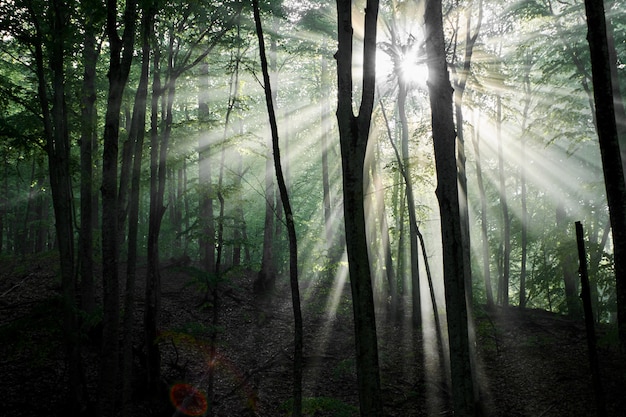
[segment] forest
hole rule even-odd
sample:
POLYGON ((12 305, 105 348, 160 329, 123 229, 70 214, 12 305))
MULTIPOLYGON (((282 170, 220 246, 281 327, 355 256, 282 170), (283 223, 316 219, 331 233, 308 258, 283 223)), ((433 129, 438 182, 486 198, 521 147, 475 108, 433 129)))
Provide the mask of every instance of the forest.
POLYGON ((0 369, 4 416, 339 416, 530 416, 626 416, 626 184, 626 5, 623 0, 65 0, 0 0, 0 369))

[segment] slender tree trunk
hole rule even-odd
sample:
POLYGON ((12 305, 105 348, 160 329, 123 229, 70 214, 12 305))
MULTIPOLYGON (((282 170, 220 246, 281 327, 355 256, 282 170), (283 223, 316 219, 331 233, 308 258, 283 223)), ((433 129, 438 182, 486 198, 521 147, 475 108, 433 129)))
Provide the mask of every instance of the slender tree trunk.
POLYGON ((438 184, 436 192, 439 201, 443 250, 444 281, 450 350, 450 358, 452 382, 452 396, 455 415, 462 416, 475 416, 474 392, 471 365, 465 283, 465 264, 463 256, 461 222, 455 146, 456 135, 454 129, 452 102, 453 91, 449 79, 446 62, 442 17, 442 6, 440 0, 427 0, 424 17, 426 28, 426 50, 429 68, 429 80, 428 84, 432 117, 432 127, 437 180, 438 184))
POLYGON ((582 313, 580 301, 576 274, 574 254, 569 249, 570 245, 565 242, 572 242, 572 238, 569 233, 567 215, 564 207, 561 202, 556 209, 556 223, 559 239, 558 258, 563 274, 564 285, 566 302, 569 316, 578 319, 582 318, 582 313))
POLYGON ((271 129, 275 171, 285 216, 289 242, 290 272, 290 279, 294 317, 294 353, 293 376, 293 391, 294 400, 292 416, 297 417, 302 417, 302 383, 303 361, 303 328, 298 281, 298 274, 297 241, 294 220, 286 185, 281 165, 278 131, 266 55, 258 0, 253 0, 254 13, 257 35, 259 42, 260 56, 263 73, 265 95, 271 129))
MULTIPOLYGON (((243 206, 243 201, 239 199, 238 203, 235 209, 235 216, 233 222, 233 240, 234 242, 233 247, 232 266, 241 266, 241 253, 243 241, 243 235, 245 227, 245 222, 243 206)), ((234 186, 237 190, 241 188, 241 179, 243 175, 243 162, 241 154, 238 151, 235 156, 236 160, 236 178, 234 186)))
POLYGON ((392 317, 396 317, 398 312, 397 310, 398 304, 397 283, 390 242, 390 237, 384 198, 384 187, 376 166, 375 162, 371 160, 370 169, 373 185, 373 196, 375 200, 375 211, 379 228, 380 238, 380 250, 377 256, 382 264, 380 269, 384 269, 384 275, 387 281, 388 291, 386 295, 390 300, 389 306, 392 317))
POLYGON ((74 283, 74 254, 73 205, 70 173, 68 119, 65 98, 65 78, 64 63, 68 16, 62 1, 54 0, 50 6, 49 23, 52 32, 49 61, 44 61, 44 39, 46 34, 42 33, 39 18, 33 9, 29 9, 36 31, 34 42, 36 74, 38 83, 38 92, 43 118, 46 147, 54 213, 56 237, 60 258, 61 282, 63 301, 63 322, 62 327, 69 378, 68 391, 68 410, 72 413, 77 413, 84 404, 80 350, 78 339, 74 283), (49 101, 45 74, 48 63, 52 74, 52 103, 49 101))
POLYGON ((107 37, 110 45, 109 88, 104 133, 104 145, 102 163, 102 216, 103 302, 103 330, 100 379, 100 392, 98 414, 103 417, 115 414, 119 368, 119 296, 118 263, 119 250, 117 186, 118 188, 118 149, 121 103, 132 60, 136 20, 136 2, 127 1, 124 16, 124 33, 122 38, 118 35, 117 4, 114 0, 107 0, 107 37))
POLYGON ((130 416, 133 387, 133 331, 135 304, 134 299, 136 283, 136 272, 138 237, 140 188, 140 180, 142 167, 143 147, 145 133, 146 111, 149 75, 150 47, 150 41, 153 30, 153 18, 155 13, 154 5, 143 8, 141 32, 142 36, 142 57, 141 70, 138 88, 136 94, 130 134, 134 141, 134 151, 132 169, 131 188, 129 197, 128 216, 128 249, 126 279, 126 289, 124 301, 122 377, 123 384, 122 397, 123 412, 125 417, 130 416))
POLYGON ((504 168, 503 137, 501 132, 502 120, 502 106, 500 93, 498 93, 496 99, 496 124, 498 143, 498 164, 499 180, 500 202, 502 213, 502 229, 501 234, 502 255, 501 274, 498 289, 498 299, 502 306, 507 307, 509 303, 510 260, 511 245, 510 238, 510 221, 507 196, 506 187, 506 181, 504 168))
MULTIPOLYGON (((210 156, 211 156, 211 147, 210 140, 207 134, 202 131, 199 136, 198 150, 199 158, 198 164, 200 189, 199 194, 199 220, 201 224, 202 233, 199 240, 201 260, 204 270, 208 272, 213 271, 215 263, 215 230, 213 210, 213 193, 210 156)), ((209 122, 210 116, 208 102, 210 88, 209 83, 209 66, 205 59, 198 68, 200 73, 199 80, 198 107, 199 120, 203 129, 209 122)))
POLYGON ((333 232, 331 200, 332 198, 330 188, 328 154, 329 156, 329 147, 328 138, 330 134, 330 114, 328 110, 330 108, 329 97, 330 86, 328 64, 326 59, 322 54, 321 63, 321 101, 320 105, 321 121, 322 130, 321 135, 322 157, 322 177, 323 199, 324 228, 326 249, 330 260, 333 242, 333 232))
POLYGON ((592 376, 593 387, 595 396, 597 417, 606 417, 607 415, 604 393, 600 370, 596 345, 596 337, 592 307, 587 265, 587 261, 582 223, 577 221, 575 224, 579 262, 579 271, 581 283, 581 296, 583 303, 585 323, 586 327, 588 354, 592 376))
MULTIPOLYGON (((439 363, 443 366, 444 362, 443 357, 443 344, 442 327, 440 322, 438 304, 436 298, 430 266, 429 264, 427 251, 424 238, 416 223, 413 228, 422 250, 422 257, 424 261, 429 290, 432 306, 438 345, 437 347, 437 351, 441 356, 442 361, 439 363)), ((381 102, 381 107, 384 119, 387 126, 389 139, 397 160, 400 174, 405 184, 409 183, 408 178, 409 174, 397 148, 392 139, 391 131, 389 127, 389 122, 381 102)))
POLYGON ((398 110, 401 127, 401 137, 402 163, 404 171, 405 188, 405 194, 407 199, 410 234, 409 233, 410 245, 411 273, 412 324, 416 328, 422 326, 421 307, 420 280, 419 265, 419 252, 418 233, 415 202, 414 198, 412 182, 408 138, 408 124, 405 106, 407 94, 407 85, 405 81, 400 79, 399 83, 398 104, 398 110))
MULTIPOLYGON (((266 205, 264 227, 263 249, 261 267, 254 285, 254 289, 255 293, 267 295, 274 289, 277 270, 276 262, 274 252, 275 241, 279 235, 275 232, 279 225, 275 224, 276 210, 276 194, 274 182, 275 173, 272 159, 269 153, 269 149, 272 149, 272 138, 268 137, 268 152, 265 167, 265 193, 266 205)), ((270 48, 270 61, 269 65, 275 79, 277 79, 276 66, 276 40, 272 37, 270 48)), ((276 88, 272 91, 274 102, 276 98, 276 88)))
POLYGON ((365 220, 364 203, 364 165, 374 100, 375 79, 376 30, 378 11, 378 0, 368 0, 366 6, 363 45, 363 76, 362 97, 357 117, 353 114, 352 45, 353 39, 352 16, 352 2, 348 0, 337 0, 338 32, 338 50, 336 54, 338 78, 338 99, 337 118, 339 127, 343 177, 345 236, 352 293, 357 355, 356 359, 358 388, 361 416, 383 416, 379 371, 375 316, 365 220))
POLYGON ((154 59, 155 67, 154 71, 151 125, 151 151, 150 212, 148 238, 148 279, 146 284, 145 323, 148 370, 148 389, 153 393, 157 393, 160 376, 160 351, 156 341, 161 307, 161 280, 159 264, 160 257, 158 240, 160 234, 162 218, 166 210, 164 203, 166 182, 168 146, 172 128, 173 118, 172 112, 178 73, 173 67, 174 43, 174 37, 170 30, 170 40, 167 53, 167 70, 165 83, 161 87, 160 70, 157 66, 158 58, 156 53, 154 59), (159 133, 158 127, 158 99, 161 99, 161 120, 164 126, 159 133))
POLYGON ((475 131, 472 137, 475 157, 477 181, 479 190, 479 195, 481 210, 481 229, 482 251, 483 276, 485 284, 487 304, 490 309, 494 304, 493 288, 491 280, 489 243, 488 239, 487 208, 487 204, 485 188, 482 173, 482 167, 480 149, 480 143, 479 120, 474 120, 475 131))
MULTIPOLYGON (((79 258, 81 281, 81 307, 87 314, 91 314, 95 309, 95 294, 93 276, 93 231, 95 227, 93 212, 93 179, 92 140, 96 127, 95 109, 96 93, 95 83, 98 48, 96 44, 96 28, 90 19, 86 19, 84 37, 83 56, 84 66, 82 91, 81 114, 80 161, 81 169, 80 210, 79 258)), ((85 15, 93 10, 84 10, 85 15)))
POLYGON ((523 120, 521 130, 522 134, 521 139, 521 154, 520 158, 521 162, 520 184, 521 190, 521 256, 520 279, 519 305, 523 310, 526 306, 526 286, 527 264, 528 238, 528 220, 527 197, 526 148, 527 126, 528 116, 531 100, 531 90, 530 73, 532 66, 532 56, 530 52, 527 52, 525 57, 524 76, 523 81, 524 97, 523 120))
POLYGON ((467 298, 470 306, 473 298, 472 293, 471 262, 471 246, 469 216, 469 210, 467 190, 466 160, 464 130, 464 120, 462 103, 468 77, 470 72, 473 49, 480 31, 482 21, 483 7, 482 0, 478 3, 479 11, 478 19, 474 33, 471 30, 471 9, 466 9, 465 46, 463 60, 461 68, 455 72, 454 83, 454 96, 457 136, 457 159, 460 194, 460 207, 462 219, 463 254, 466 265, 465 270, 465 282, 467 298))

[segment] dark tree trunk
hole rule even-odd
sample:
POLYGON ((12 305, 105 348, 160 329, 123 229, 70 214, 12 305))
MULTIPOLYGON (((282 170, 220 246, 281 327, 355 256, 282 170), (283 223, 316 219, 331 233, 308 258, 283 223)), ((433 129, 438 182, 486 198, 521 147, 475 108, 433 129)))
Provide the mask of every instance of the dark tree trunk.
POLYGON ((61 282, 63 301, 63 322, 62 327, 69 378, 68 391, 68 409, 73 413, 77 413, 84 404, 80 351, 78 340, 77 318, 75 314, 76 304, 74 286, 74 253, 73 206, 71 182, 68 124, 68 118, 65 100, 65 77, 64 64, 68 16, 62 2, 55 0, 50 4, 49 24, 52 31, 49 61, 44 61, 44 40, 48 35, 41 32, 41 22, 33 9, 29 9, 36 32, 34 41, 36 74, 38 83, 38 96, 42 112, 54 213, 56 237, 60 258, 61 282), (46 77, 46 64, 48 64, 52 74, 52 104, 48 97, 46 77))
POLYGON ((584 308, 584 315, 586 328, 587 338, 588 355, 592 376, 592 380, 596 403, 596 411, 598 417, 607 417, 602 380, 600 370, 596 345, 596 339, 594 319, 592 308, 591 298, 587 265, 587 260, 582 223, 577 221, 575 224, 579 262, 579 271, 581 283, 581 296, 584 308))
POLYGON ((438 183, 436 193, 439 201, 443 250, 444 281, 450 350, 450 358, 452 382, 452 396, 455 415, 462 416, 475 416, 474 393, 470 354, 464 273, 465 263, 463 257, 461 222, 455 145, 456 135, 454 129, 452 102, 453 90, 450 83, 446 64, 442 17, 442 6, 440 0, 429 0, 426 4, 424 17, 426 28, 426 47, 429 69, 429 80, 428 84, 432 117, 432 128, 437 179, 438 183))
MULTIPOLYGON (((277 271, 276 261, 274 252, 275 242, 278 238, 279 234, 277 230, 280 226, 280 222, 276 222, 275 217, 279 215, 276 211, 276 194, 274 180, 275 176, 273 162, 269 150, 273 148, 271 136, 268 140, 268 153, 266 158, 265 171, 265 193, 266 205, 264 225, 263 251, 260 271, 254 283, 254 289, 255 293, 263 295, 269 295, 274 288, 277 271)), ((270 46, 270 69, 274 74, 275 80, 277 79, 276 68, 276 42, 273 37, 270 46)), ((272 92, 275 101, 276 89, 272 92)))
POLYGON ((258 0, 253 0, 254 14, 256 26, 256 31, 259 42, 260 56, 263 75, 265 95, 272 135, 272 143, 274 166, 282 204, 284 212, 289 240, 290 280, 294 318, 294 352, 293 375, 293 393, 294 399, 292 416, 297 417, 302 416, 302 383, 303 361, 303 328, 298 281, 298 270, 297 243, 295 227, 291 206, 281 165, 278 131, 269 74, 259 8, 258 0))
POLYGON ((153 18, 155 11, 152 6, 143 9, 141 32, 142 40, 142 58, 140 78, 135 100, 130 135, 133 139, 134 145, 131 185, 128 210, 128 247, 126 279, 126 289, 124 305, 123 332, 122 381, 123 381, 122 400, 124 416, 129 416, 131 412, 131 406, 133 386, 133 329, 135 305, 134 300, 136 281, 136 272, 138 237, 139 215, 140 181, 142 166, 143 147, 145 132, 146 113, 149 73, 150 49, 150 41, 153 30, 153 18))
MULTIPOLYGON (((622 162, 622 168, 626 176, 626 111, 623 98, 620 87, 618 71, 618 64, 619 60, 616 52, 613 26, 610 20, 606 20, 607 30, 607 42, 611 75, 611 80, 617 130, 622 162)), ((615 1, 607 1, 605 6, 609 9, 615 6, 615 1)))
POLYGON ((121 104, 132 60, 136 20, 136 2, 127 1, 124 16, 124 33, 122 38, 118 35, 117 20, 117 3, 112 0, 107 0, 107 37, 110 45, 109 80, 109 87, 105 120, 102 166, 102 243, 103 305, 103 327, 98 414, 103 417, 115 414, 117 395, 117 387, 119 371, 119 296, 118 263, 119 249, 117 188, 118 184, 118 148, 121 104))
POLYGON ((356 344, 356 358, 358 389, 361 416, 383 416, 379 370, 375 315, 364 210, 364 165, 374 100, 375 78, 376 31, 378 11, 378 0, 368 0, 365 12, 362 97, 358 115, 354 115, 352 107, 353 103, 352 59, 353 51, 352 2, 348 0, 337 0, 338 32, 338 50, 336 54, 338 78, 338 100, 337 117, 339 129, 342 161, 344 205, 345 236, 352 293, 356 344))
POLYGON ((466 17, 465 44, 463 60, 461 67, 458 71, 455 71, 454 84, 454 96, 457 136, 457 158, 460 194, 461 227, 463 240, 463 254, 465 265, 465 284, 467 297, 471 307, 472 293, 471 260, 471 247, 467 187, 466 162, 464 131, 464 120, 462 103, 468 77, 470 72, 473 49, 479 33, 482 22, 482 16, 483 6, 481 0, 479 3, 479 13, 477 25, 473 34, 471 30, 471 9, 466 10, 466 17))
POLYGON ((572 238, 569 233, 568 227, 567 214, 562 204, 559 204, 556 209, 556 223, 559 239, 558 258, 563 275, 566 303, 568 311, 568 315, 573 318, 578 319, 582 318, 582 313, 577 282, 574 255, 571 250, 571 246, 572 238))
POLYGON ((622 354, 626 357, 626 186, 621 162, 618 136, 615 115, 608 48, 606 33, 606 25, 603 0, 585 0, 588 30, 588 39, 591 55, 595 105, 600 148, 613 237, 618 315, 618 331, 622 354))
POLYGON ((164 205, 165 187, 167 168, 167 150, 172 124, 172 108, 176 81, 172 66, 173 43, 174 39, 170 32, 170 43, 168 49, 168 63, 166 81, 162 86, 159 63, 161 54, 155 48, 154 61, 153 88, 151 109, 150 194, 150 199, 148 241, 148 266, 145 299, 144 325, 145 329, 147 356, 147 383, 149 392, 156 394, 159 389, 161 356, 159 347, 156 341, 161 307, 161 280, 159 262, 159 238, 162 219, 166 209, 164 205), (163 128, 159 130, 159 100, 161 104, 161 120, 164 124, 163 128))
MULTIPOLYGON (((93 276, 93 231, 95 227, 93 212, 93 158, 92 140, 96 129, 96 116, 95 111, 96 91, 95 84, 98 49, 96 42, 96 33, 99 29, 90 18, 85 18, 85 27, 83 51, 84 66, 82 91, 81 114, 80 161, 81 171, 80 210, 79 257, 81 284, 81 307, 87 314, 91 314, 95 309, 95 294, 93 276)), ((83 11, 86 15, 93 12, 85 7, 83 11)), ((92 3, 80 3, 86 5, 92 3)))

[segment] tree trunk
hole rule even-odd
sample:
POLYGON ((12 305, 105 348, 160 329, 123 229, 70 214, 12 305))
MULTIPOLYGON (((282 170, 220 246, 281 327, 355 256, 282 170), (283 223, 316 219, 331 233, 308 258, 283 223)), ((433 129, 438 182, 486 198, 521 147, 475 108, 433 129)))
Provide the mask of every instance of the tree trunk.
POLYGON ((572 241, 569 231, 566 210, 561 202, 556 209, 556 224, 558 232, 558 258, 563 275, 566 303, 569 316, 576 319, 582 318, 582 313, 581 306, 578 294, 579 294, 575 267, 575 259, 571 249, 572 245, 567 243, 572 241))
POLYGON ((582 223, 577 221, 575 224, 578 250, 579 264, 579 271, 581 283, 581 297, 583 302, 587 339, 588 355, 592 376, 592 380, 596 403, 596 411, 598 417, 606 417, 607 415, 602 382, 596 346, 596 338, 589 283, 587 265, 587 261, 582 223))
POLYGON ((364 165, 374 100, 375 78, 376 31, 378 11, 378 0, 368 0, 365 14, 363 64, 363 77, 362 96, 358 116, 354 115, 352 107, 353 95, 352 64, 353 33, 352 22, 352 2, 348 0, 337 0, 338 32, 338 50, 336 54, 338 78, 338 99, 337 118, 339 127, 342 162, 344 205, 345 237, 352 293, 356 346, 356 358, 358 389, 361 416, 383 416, 379 371, 375 313, 366 232, 364 205, 364 165))
POLYGON ((209 136, 204 131, 210 120, 210 116, 208 103, 210 87, 209 84, 209 69, 208 64, 205 59, 199 66, 199 74, 198 115, 202 132, 199 134, 198 145, 199 195, 199 219, 202 231, 199 242, 201 260, 203 268, 206 272, 213 271, 215 263, 215 231, 213 209, 213 192, 210 157, 211 155, 211 146, 209 136))
POLYGON ((119 320, 118 243, 118 204, 117 197, 118 175, 118 147, 121 104, 132 60, 136 20, 136 2, 127 1, 124 16, 124 36, 120 38, 117 31, 117 3, 112 0, 107 0, 107 37, 110 45, 109 88, 104 133, 104 145, 102 163, 102 236, 103 312, 103 330, 100 379, 100 393, 98 410, 99 416, 108 416, 114 414, 117 397, 117 382, 119 371, 119 320))
POLYGON ((471 9, 466 10, 466 16, 465 45, 462 65, 460 71, 455 71, 454 84, 454 96, 457 136, 457 159, 460 194, 461 229, 463 240, 463 254, 465 265, 465 284, 469 307, 473 298, 472 293, 471 262, 471 248, 468 199, 467 190, 466 160, 464 130, 464 120, 462 103, 467 81, 470 71, 473 49, 479 33, 482 22, 482 16, 483 6, 481 0, 479 3, 479 15, 477 25, 474 33, 471 32, 471 9))
POLYGON ((594 92, 594 96, 600 148, 613 237, 618 315, 618 331, 622 354, 626 357, 626 187, 621 160, 615 113, 606 30, 606 25, 603 0, 585 0, 588 30, 587 38, 590 46, 594 92))
MULTIPOLYGON (((274 289, 277 270, 276 262, 274 252, 275 241, 278 236, 275 229, 280 226, 275 224, 276 208, 276 193, 274 183, 275 176, 273 162, 269 152, 272 147, 272 138, 268 137, 268 153, 266 158, 265 171, 265 193, 266 205, 264 227, 263 249, 261 265, 257 278, 254 283, 254 292, 263 295, 267 295, 274 289)), ((276 68, 276 42, 273 37, 270 46, 270 70, 274 73, 275 79, 277 79, 276 68)), ((275 101, 276 89, 272 92, 275 101)))
POLYGON ((401 137, 402 163, 404 172, 405 190, 405 194, 407 199, 410 235, 409 236, 410 241, 411 277, 412 322, 415 328, 422 326, 419 262, 418 230, 417 227, 416 210, 412 182, 408 139, 409 133, 405 106, 407 94, 407 84, 401 77, 399 81, 398 106, 398 110, 401 127, 401 137))
MULTIPOLYGON (((623 98, 621 92, 618 71, 618 59, 617 52, 615 47, 614 30, 610 20, 606 20, 607 33, 607 42, 611 75, 611 81, 618 138, 621 154, 622 168, 626 176, 626 111, 623 98)), ((605 6, 609 9, 615 6, 615 1, 607 1, 605 6)))
POLYGON ((41 106, 52 195, 57 242, 60 258, 61 282, 63 302, 63 322, 62 327, 69 378, 68 391, 68 409, 72 413, 77 413, 84 404, 80 350, 78 339, 77 319, 75 314, 74 267, 73 205, 71 184, 68 124, 68 118, 65 100, 65 78, 64 63, 68 16, 61 1, 54 0, 50 6, 50 26, 55 36, 51 37, 50 53, 49 61, 44 61, 44 39, 49 35, 41 32, 41 24, 33 9, 29 10, 36 29, 36 36, 34 40, 35 61, 39 100, 41 106), (52 103, 49 101, 45 76, 47 63, 52 73, 52 103))
POLYGON ((526 286, 527 264, 528 238, 528 219, 527 198, 526 149, 527 135, 529 132, 527 130, 528 114, 530 106, 532 90, 531 91, 530 73, 533 62, 531 53, 527 51, 525 58, 524 75, 523 80, 524 98, 523 119, 521 129, 521 148, 520 152, 521 168, 520 177, 521 197, 521 257, 520 280, 519 303, 520 308, 524 309, 526 305, 526 286))
POLYGON ((432 118, 432 128, 437 179, 438 183, 436 193, 439 201, 443 250, 444 281, 450 350, 450 358, 452 382, 452 396, 455 415, 462 416, 475 416, 475 408, 473 382, 470 355, 467 308, 465 293, 465 263, 463 257, 461 222, 455 144, 456 135, 454 129, 452 102, 453 91, 449 79, 446 62, 442 18, 442 6, 440 0, 428 0, 425 7, 426 43, 429 71, 429 80, 428 84, 432 118))
POLYGON ((134 300, 135 291, 139 216, 140 180, 142 167, 143 147, 145 132, 146 110, 148 87, 150 52, 150 41, 153 30, 153 18, 155 13, 154 6, 150 6, 143 9, 141 34, 142 32, 142 57, 141 70, 138 88, 136 94, 130 136, 134 138, 134 151, 132 169, 131 188, 129 197, 128 216, 128 247, 123 327, 123 342, 122 377, 123 384, 122 397, 122 404, 124 416, 130 416, 133 386, 133 330, 135 305, 134 300))
MULTIPOLYGON (((93 232, 95 228, 93 212, 93 179, 92 140, 96 127, 95 107, 96 95, 95 81, 96 75, 96 67, 98 56, 98 48, 96 44, 96 25, 86 18, 85 27, 83 53, 84 66, 82 91, 81 114, 80 161, 81 170, 80 211, 79 258, 81 282, 81 307, 88 315, 95 311, 95 294, 93 276, 93 232)), ((93 11, 84 9, 83 13, 90 13, 93 11)))
POLYGON ((503 307, 507 307, 509 303, 510 262, 511 243, 510 240, 510 220, 506 188, 506 182, 504 166, 503 141, 503 137, 501 132, 502 122, 502 104, 499 92, 496 98, 496 124, 498 143, 498 164, 499 180, 500 202, 502 213, 501 247, 502 246, 501 272, 498 289, 498 300, 503 307))
POLYGON ((293 310, 294 314, 294 352, 293 375, 293 392, 294 400, 292 416, 297 417, 302 417, 302 383, 303 361, 303 328, 298 281, 297 241, 294 221, 286 185, 281 165, 278 130, 274 108, 274 104, 266 55, 258 0, 253 0, 254 14, 256 26, 256 31, 259 42, 260 56, 263 73, 265 96, 269 117, 272 135, 272 143, 274 166, 281 199, 284 211, 289 241, 290 277, 293 310))
POLYGON ((323 206, 325 246, 329 260, 333 258, 331 255, 333 243, 333 221, 331 203, 332 198, 330 188, 328 154, 329 156, 329 147, 328 138, 330 134, 330 114, 328 110, 330 107, 329 99, 330 91, 329 85, 330 85, 328 65, 326 57, 322 55, 321 60, 321 100, 320 107, 322 132, 321 133, 322 159, 322 176, 323 206))
POLYGON ((485 284, 487 302, 487 306, 490 308, 494 306, 493 286, 491 280, 489 243, 488 239, 487 208, 487 204, 485 188, 482 173, 482 169, 480 149, 480 143, 479 120, 474 120, 475 130, 472 137, 475 157, 476 171, 481 211, 481 230, 483 276, 485 284))

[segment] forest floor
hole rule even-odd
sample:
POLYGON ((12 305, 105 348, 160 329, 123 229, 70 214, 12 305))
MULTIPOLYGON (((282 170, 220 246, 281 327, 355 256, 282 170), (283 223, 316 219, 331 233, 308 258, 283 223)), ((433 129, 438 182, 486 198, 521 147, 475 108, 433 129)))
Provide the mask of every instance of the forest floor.
MULTIPOLYGON (((253 272, 232 270, 220 291, 216 361, 209 361, 212 308, 201 308, 204 293, 183 270, 166 266, 162 271, 163 296, 160 345, 162 353, 163 394, 156 400, 141 399, 139 383, 133 411, 134 416, 166 416, 183 415, 170 404, 168 388, 190 384, 205 393, 209 385, 209 368, 214 370, 214 416, 286 416, 292 388, 293 322, 287 285, 280 285, 271 302, 258 302, 252 293, 253 272)), ((546 311, 509 309, 476 312, 477 362, 484 416, 505 417, 595 416, 594 393, 588 363, 584 324, 546 311)), ((61 341, 59 300, 60 286, 55 273, 56 260, 54 254, 23 259, 0 258, 0 387, 3 396, 0 416, 67 416, 62 405, 67 384, 61 341)), ((304 410, 306 416, 357 416, 356 372, 349 289, 347 284, 339 296, 337 311, 331 316, 326 311, 326 299, 330 292, 325 286, 303 288, 305 332, 304 410)), ((427 330, 422 337, 404 320, 386 320, 382 311, 379 323, 379 351, 385 417, 451 416, 450 393, 443 379, 432 332, 427 330)), ((609 416, 626 416, 622 392, 617 385, 619 369, 611 334, 600 327, 599 354, 609 416)), ((99 355, 97 343, 85 337, 83 349, 85 381, 89 397, 93 403, 96 395, 99 355)), ((139 352, 143 309, 143 276, 136 291, 136 345, 139 352)), ((143 369, 139 354, 136 359, 138 379, 143 369)))

